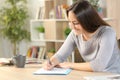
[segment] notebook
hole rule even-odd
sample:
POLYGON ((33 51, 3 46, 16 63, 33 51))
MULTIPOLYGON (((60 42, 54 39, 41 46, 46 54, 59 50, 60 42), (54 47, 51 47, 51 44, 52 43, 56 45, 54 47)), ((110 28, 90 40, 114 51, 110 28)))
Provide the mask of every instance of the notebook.
POLYGON ((120 80, 120 75, 106 75, 102 76, 85 76, 84 79, 87 80, 120 80))
POLYGON ((40 69, 32 73, 35 75, 66 75, 70 73, 72 69, 68 69, 60 68, 54 68, 51 70, 46 70, 42 68, 40 68, 40 69))

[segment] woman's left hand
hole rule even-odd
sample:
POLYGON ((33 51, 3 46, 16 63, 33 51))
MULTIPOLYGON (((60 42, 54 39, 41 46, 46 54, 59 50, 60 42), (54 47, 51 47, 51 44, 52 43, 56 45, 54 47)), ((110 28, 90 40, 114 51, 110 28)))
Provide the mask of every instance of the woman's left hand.
POLYGON ((72 63, 68 62, 62 62, 64 63, 60 63, 58 66, 62 68, 71 68, 72 63))

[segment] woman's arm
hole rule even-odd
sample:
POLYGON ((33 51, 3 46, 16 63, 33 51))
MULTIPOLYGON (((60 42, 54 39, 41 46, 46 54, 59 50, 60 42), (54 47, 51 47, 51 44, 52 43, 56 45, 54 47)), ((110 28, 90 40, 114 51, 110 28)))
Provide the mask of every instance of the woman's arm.
POLYGON ((63 62, 65 63, 60 63, 59 66, 63 68, 71 68, 75 70, 85 71, 89 71, 92 72, 93 71, 91 67, 89 62, 79 63, 75 63, 67 62, 63 62))
POLYGON ((57 58, 59 62, 62 62, 66 60, 68 56, 72 54, 72 51, 76 48, 76 44, 75 41, 76 37, 74 33, 73 34, 73 30, 68 36, 63 44, 59 49, 54 56, 55 57, 57 58))
POLYGON ((114 51, 116 44, 116 34, 114 30, 112 28, 108 27, 109 28, 104 29, 103 34, 102 32, 101 37, 99 45, 99 50, 95 58, 95 59, 90 61, 91 69, 92 67, 93 71, 107 71, 107 68, 108 70, 110 66, 113 65, 114 62, 116 62, 116 57, 117 59, 116 54, 114 51))
POLYGON ((48 70, 52 69, 53 67, 59 64, 59 63, 65 61, 63 60, 67 60, 66 59, 72 52, 76 46, 75 43, 74 38, 75 36, 72 31, 68 36, 67 38, 61 47, 54 56, 53 55, 51 59, 50 57, 50 61, 52 65, 50 65, 48 61, 45 62, 43 68, 47 69, 48 70))
POLYGON ((66 62, 60 63, 58 59, 56 57, 52 56, 50 60, 51 64, 50 65, 47 61, 43 67, 48 70, 52 69, 54 66, 58 66, 64 68, 71 68, 75 70, 88 71, 92 72, 93 71, 91 67, 89 62, 79 63, 66 62))
POLYGON ((58 66, 64 68, 70 68, 76 70, 84 71, 88 71, 92 72, 93 71, 91 67, 89 62, 81 63, 75 63, 67 62, 59 63, 59 62, 54 56, 50 59, 51 63, 50 65, 47 61, 43 67, 48 70, 52 69, 54 66, 58 66), (47 66, 46 67, 46 65, 47 65, 47 66))

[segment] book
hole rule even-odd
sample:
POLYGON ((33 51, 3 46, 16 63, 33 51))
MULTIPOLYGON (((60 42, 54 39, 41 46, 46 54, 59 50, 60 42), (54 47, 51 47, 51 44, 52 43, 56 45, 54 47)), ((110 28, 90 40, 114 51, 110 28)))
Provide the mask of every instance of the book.
POLYGON ((31 57, 32 53, 32 48, 29 48, 27 52, 27 55, 26 55, 29 59, 31 57))
POLYGON ((12 59, 13 58, 0 58, 0 66, 7 65, 13 65, 12 61, 11 63, 12 59))
POLYGON ((46 50, 47 49, 43 46, 42 45, 39 49, 38 55, 38 59, 44 59, 45 54, 46 50))
POLYGON ((37 58, 26 58, 26 64, 42 64, 42 60, 38 60, 37 58))
POLYGON ((36 14, 37 12, 36 16, 36 19, 39 19, 41 12, 41 7, 38 8, 36 14))
POLYGON ((117 75, 113 74, 115 75, 110 75, 98 76, 85 76, 84 79, 87 80, 120 80, 120 75, 115 74, 117 75))
POLYGON ((0 58, 0 64, 6 64, 10 62, 9 59, 5 58, 0 58))
POLYGON ((70 73, 72 69, 66 68, 68 69, 62 68, 54 68, 51 70, 46 70, 42 68, 40 68, 40 69, 32 73, 35 75, 66 75, 70 73))
POLYGON ((28 49, 26 57, 29 58, 38 58, 39 46, 33 46, 28 49))
POLYGON ((36 14, 37 12, 36 16, 36 19, 44 19, 45 15, 44 17, 45 13, 45 7, 43 6, 44 7, 40 7, 38 8, 36 14))

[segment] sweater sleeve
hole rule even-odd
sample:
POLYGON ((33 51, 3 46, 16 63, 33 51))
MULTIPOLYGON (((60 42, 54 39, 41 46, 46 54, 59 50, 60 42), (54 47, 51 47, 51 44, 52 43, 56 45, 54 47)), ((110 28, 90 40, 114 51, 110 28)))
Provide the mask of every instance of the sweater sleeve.
POLYGON ((72 52, 75 47, 75 42, 73 37, 75 37, 74 33, 71 31, 71 33, 70 33, 61 47, 54 56, 55 57, 57 58, 59 62, 63 62, 65 59, 66 61, 66 59, 72 52))
POLYGON ((116 33, 111 29, 107 29, 109 30, 105 30, 102 34, 100 38, 101 38, 100 41, 99 45, 99 49, 95 59, 90 62, 91 66, 94 72, 95 71, 104 71, 105 69, 106 67, 107 69, 109 62, 110 64, 110 60, 113 54, 114 47, 116 39, 116 33))

